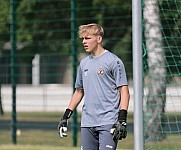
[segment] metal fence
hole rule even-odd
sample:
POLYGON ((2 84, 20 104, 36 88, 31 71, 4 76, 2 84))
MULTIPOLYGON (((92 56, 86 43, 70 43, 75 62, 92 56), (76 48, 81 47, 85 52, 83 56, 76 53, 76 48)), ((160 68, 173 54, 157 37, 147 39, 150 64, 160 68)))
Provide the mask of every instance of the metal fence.
MULTIPOLYGON (((124 0, 120 1, 100 1, 92 0, 88 1, 82 0, 72 0, 68 1, 64 0, 20 0, 1 0, 0 27, 0 86, 1 118, 0 127, 5 133, 7 129, 13 134, 3 143, 16 143, 16 129, 27 129, 31 130, 36 128, 36 135, 41 136, 40 130, 48 129, 55 130, 56 125, 60 118, 59 113, 63 112, 69 101, 74 90, 74 85, 77 67, 81 59, 88 55, 83 49, 81 41, 77 36, 78 25, 96 22, 102 25, 105 30, 104 47, 117 55, 123 60, 127 73, 131 96, 130 105, 129 110, 130 114, 134 113, 133 86, 132 79, 133 81, 132 40, 132 6, 131 1, 124 0), (56 116, 47 117, 49 120, 43 120, 39 118, 44 118, 43 114, 47 115, 56 112, 56 116), (33 115, 35 119, 31 117, 28 115, 33 115), (37 115, 42 112, 41 116, 37 115), (27 116, 23 116, 24 112, 27 116)), ((177 121, 177 129, 176 134, 180 133, 180 125, 178 113, 180 112, 180 99, 181 95, 179 94, 181 82, 180 79, 180 61, 179 40, 172 41, 166 40, 171 38, 172 34, 169 35, 172 26, 163 24, 162 28, 165 35, 164 40, 168 43, 178 45, 172 51, 173 45, 167 45, 165 58, 167 62, 166 69, 168 70, 166 90, 166 105, 165 109, 166 113, 173 114, 177 121), (169 33, 167 31, 169 26, 169 33)), ((172 7, 179 9, 179 1, 169 2, 159 4, 160 8, 163 7, 161 14, 163 23, 167 23, 171 11, 175 12, 172 7)), ((145 78, 148 72, 148 56, 146 46, 146 40, 143 38, 143 61, 144 81, 148 83, 149 79, 145 78)), ((79 118, 81 114, 77 118, 73 116, 73 124, 71 129, 75 129, 73 133, 73 145, 77 147, 77 134, 75 134, 79 125, 79 118)), ((28 136, 22 136, 18 142, 23 142, 28 145, 29 138, 33 138, 33 134, 28 136)), ((133 118, 129 118, 131 121, 128 128, 129 132, 132 132, 133 118)), ((148 94, 148 90, 145 86, 143 90, 145 98, 148 94)), ((181 32, 173 29, 173 35, 178 36, 181 32)), ((168 127, 172 125, 174 121, 169 122, 169 116, 166 116, 168 121, 167 123, 168 127)), ((175 19, 171 14, 173 25, 179 17, 178 14, 175 19)), ((82 102, 78 108, 78 112, 81 112, 82 102)), ((53 136, 46 135, 48 140, 53 136)), ((170 134, 175 133, 171 129, 170 134)), ((143 103, 146 105, 146 99, 143 103)), ((144 29, 144 21, 142 24, 144 29)), ((33 141, 31 144, 37 143, 33 141)), ((175 39, 179 39, 177 36, 175 39)))

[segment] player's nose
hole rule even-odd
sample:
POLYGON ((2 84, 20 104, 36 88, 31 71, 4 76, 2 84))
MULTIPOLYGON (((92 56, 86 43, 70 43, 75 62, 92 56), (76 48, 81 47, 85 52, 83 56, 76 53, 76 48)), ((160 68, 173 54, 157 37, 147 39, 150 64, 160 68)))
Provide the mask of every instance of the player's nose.
POLYGON ((82 39, 82 44, 85 44, 86 42, 86 40, 84 39, 82 39))

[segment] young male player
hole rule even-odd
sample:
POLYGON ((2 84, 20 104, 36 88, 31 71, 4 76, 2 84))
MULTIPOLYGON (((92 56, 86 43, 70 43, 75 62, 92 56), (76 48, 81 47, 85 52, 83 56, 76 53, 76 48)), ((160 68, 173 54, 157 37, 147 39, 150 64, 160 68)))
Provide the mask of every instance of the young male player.
POLYGON ((124 66, 122 61, 114 54, 104 48, 103 47, 103 41, 104 31, 102 27, 94 23, 90 24, 84 25, 79 26, 78 36, 82 39, 82 43, 85 51, 91 54, 85 58, 81 61, 78 69, 76 82, 75 87, 76 89, 66 110, 58 126, 60 137, 66 137, 67 126, 68 122, 67 121, 71 116, 74 110, 78 105, 84 96, 84 103, 82 108, 81 131, 81 150, 116 150, 117 145, 117 141, 123 139, 121 138, 126 138, 127 132, 126 125, 128 105, 129 105, 129 98, 130 98, 126 74, 124 66))

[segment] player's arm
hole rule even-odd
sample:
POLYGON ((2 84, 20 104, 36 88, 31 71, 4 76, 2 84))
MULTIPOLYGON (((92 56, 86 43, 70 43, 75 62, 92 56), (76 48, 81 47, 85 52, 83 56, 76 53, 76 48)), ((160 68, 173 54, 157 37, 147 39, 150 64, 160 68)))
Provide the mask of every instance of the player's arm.
POLYGON ((123 138, 126 138, 127 134, 127 111, 128 109, 130 96, 128 86, 121 86, 123 87, 119 87, 118 89, 120 92, 120 109, 118 115, 118 119, 116 123, 114 124, 112 129, 111 130, 112 135, 113 133, 113 138, 115 141, 120 140, 123 138))
POLYGON ((79 104, 81 101, 84 95, 84 93, 83 89, 76 89, 69 104, 68 107, 69 109, 73 111, 79 104))
POLYGON ((122 110, 128 110, 130 96, 129 91, 129 89, 127 85, 123 86, 122 86, 118 88, 120 93, 120 110, 124 109, 122 110))
POLYGON ((81 101, 84 95, 84 93, 83 89, 76 89, 72 97, 67 109, 66 110, 63 116, 63 117, 58 125, 58 129, 60 137, 65 137, 68 135, 65 132, 67 131, 68 121, 68 120, 71 116, 73 112, 73 111, 78 105, 81 101))

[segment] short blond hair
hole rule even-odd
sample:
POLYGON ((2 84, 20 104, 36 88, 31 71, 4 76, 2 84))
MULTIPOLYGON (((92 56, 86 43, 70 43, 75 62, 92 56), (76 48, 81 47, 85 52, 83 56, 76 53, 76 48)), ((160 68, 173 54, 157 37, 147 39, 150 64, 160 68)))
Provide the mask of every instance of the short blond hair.
POLYGON ((80 38, 85 37, 83 36, 94 35, 98 35, 102 37, 104 36, 104 31, 103 27, 95 23, 90 23, 92 24, 80 25, 79 28, 78 34, 80 38))

